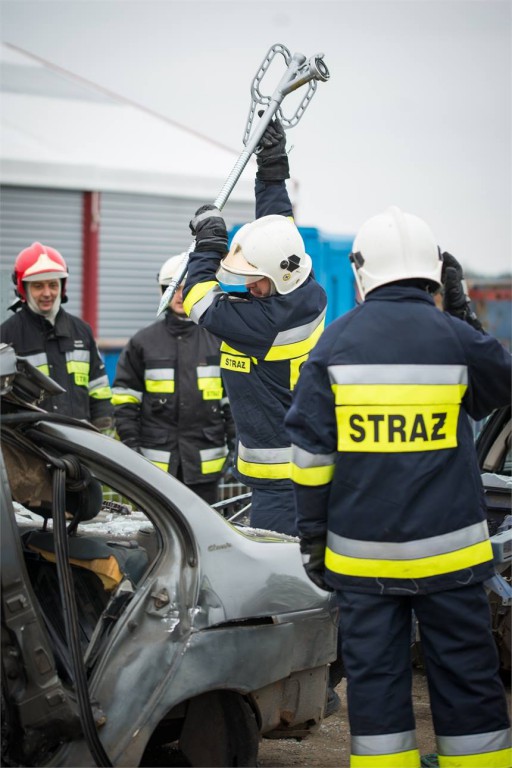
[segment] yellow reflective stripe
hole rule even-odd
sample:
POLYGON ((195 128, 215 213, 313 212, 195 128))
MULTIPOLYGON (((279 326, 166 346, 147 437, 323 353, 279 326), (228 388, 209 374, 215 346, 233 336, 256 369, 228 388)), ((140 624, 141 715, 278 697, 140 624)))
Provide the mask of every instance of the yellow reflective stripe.
POLYGON ((174 393, 175 389, 175 384, 174 380, 154 380, 146 379, 145 382, 146 391, 152 393, 164 393, 169 394, 174 393))
POLYGON ((90 365, 88 362, 84 362, 73 360, 67 360, 66 366, 68 373, 77 373, 88 374, 90 369, 90 365))
POLYGON ((219 459, 210 460, 201 462, 201 470, 203 474, 212 473, 221 471, 224 465, 226 456, 219 459))
POLYGON ((334 464, 326 466, 320 466, 304 468, 292 463, 291 466, 291 478, 295 483, 306 486, 320 486, 330 483, 334 475, 334 464))
POLYGON ((419 405, 460 403, 468 387, 463 384, 452 385, 444 384, 419 385, 399 384, 395 385, 367 384, 346 385, 342 384, 333 384, 332 388, 335 398, 335 405, 365 404, 369 405, 376 404, 402 405, 419 404, 419 405))
POLYGON ((198 377, 198 388, 203 394, 203 399, 208 400, 218 400, 222 399, 223 395, 222 381, 220 377, 198 377))
POLYGON ((169 471, 168 470, 169 465, 166 463, 161 462, 157 461, 150 460, 152 464, 161 469, 165 472, 169 471))
POLYGON ((370 578, 376 578, 380 577, 405 579, 424 578, 443 574, 471 567, 492 560, 493 556, 491 542, 488 540, 451 552, 424 558, 405 560, 370 559, 349 557, 341 555, 326 547, 325 562, 328 569, 335 573, 351 576, 370 578))
POLYGON ((186 314, 189 316, 195 304, 203 299, 206 294, 213 288, 217 287, 218 283, 215 281, 207 281, 209 282, 199 283, 192 287, 183 302, 183 307, 186 314))
POLYGON ((390 768, 391 765, 394 768, 420 768, 420 755, 417 749, 397 753, 376 755, 357 755, 351 754, 350 759, 350 768, 390 768))
POLYGON ((299 377, 301 368, 304 363, 308 358, 310 354, 306 354, 302 356, 291 360, 290 361, 290 388, 292 391, 295 387, 299 377))
POLYGON ((323 330, 325 325, 324 319, 316 328, 310 336, 306 340, 271 347, 265 356, 264 360, 269 361, 274 361, 287 360, 308 354, 314 347, 323 330))
POLYGON ((87 362, 83 362, 75 360, 68 360, 66 363, 66 369, 69 374, 73 375, 76 386, 88 386, 89 380, 90 364, 87 362))
POLYGON ((358 452, 396 453, 445 449, 457 447, 457 427, 459 411, 459 405, 438 405, 421 406, 356 406, 336 408, 336 416, 338 435, 337 451, 358 452))
POLYGON ((95 389, 89 391, 89 396, 98 399, 106 399, 110 400, 112 397, 112 392, 109 386, 106 386, 95 389))
POLYGON ((241 373, 250 373, 251 367, 251 360, 249 357, 240 355, 236 356, 221 353, 220 367, 223 369, 235 371, 241 373))
POLYGON ((273 464, 254 463, 245 461, 238 456, 237 461, 237 469, 242 473, 250 477, 262 479, 270 479, 274 480, 281 479, 289 479, 291 474, 291 467, 290 462, 273 464))
POLYGON ((512 748, 505 748, 505 749, 485 753, 462 755, 455 755, 453 756, 438 754, 438 760, 440 768, 510 768, 512 765, 512 748))
POLYGON ((39 371, 48 376, 50 375, 49 369, 49 365, 47 364, 44 364, 36 366, 39 371))
POLYGON ((226 342, 222 341, 220 346, 220 350, 221 352, 225 352, 236 355, 242 355, 245 354, 236 349, 228 345, 226 342))
POLYGON ((220 389, 204 390, 203 393, 203 400, 221 400, 223 395, 223 391, 221 387, 220 389))
POLYGON ((112 397, 112 404, 116 406, 117 405, 122 405, 130 403, 140 404, 140 398, 132 395, 128 395, 114 394, 112 397))

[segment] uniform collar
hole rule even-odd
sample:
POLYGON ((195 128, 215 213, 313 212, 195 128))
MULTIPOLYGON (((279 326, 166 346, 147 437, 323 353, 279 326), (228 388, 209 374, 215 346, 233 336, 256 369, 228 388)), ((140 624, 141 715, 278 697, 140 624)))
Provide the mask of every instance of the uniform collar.
POLYGON ((364 303, 375 301, 418 301, 430 304, 435 305, 434 296, 421 289, 408 286, 388 285, 384 285, 370 292, 366 297, 364 303))
POLYGON ((32 322, 38 325, 42 331, 47 333, 53 330, 55 336, 70 337, 72 334, 67 313, 60 307, 55 319, 55 324, 53 325, 44 317, 32 311, 26 303, 23 303, 22 310, 23 311, 27 312, 32 322))

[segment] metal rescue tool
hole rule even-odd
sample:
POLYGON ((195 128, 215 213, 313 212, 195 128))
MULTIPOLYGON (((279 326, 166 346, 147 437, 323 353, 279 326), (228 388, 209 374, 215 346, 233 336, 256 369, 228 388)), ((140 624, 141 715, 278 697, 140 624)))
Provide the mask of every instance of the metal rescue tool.
MULTIPOLYGON (((242 152, 213 204, 218 210, 222 210, 251 156, 257 148, 268 125, 276 114, 285 129, 293 127, 298 123, 316 91, 318 81, 326 81, 331 77, 323 59, 323 54, 318 54, 308 59, 302 53, 296 53, 292 56, 289 50, 282 44, 275 44, 268 51, 252 83, 251 90, 252 100, 243 141, 245 148, 242 152), (260 84, 276 54, 281 54, 286 62, 287 68, 272 96, 261 95, 260 84), (281 105, 285 97, 307 83, 309 83, 305 96, 289 119, 282 114, 281 105), (257 110, 261 118, 251 135, 252 124, 258 104, 265 111, 257 110)), ((162 296, 157 313, 158 317, 165 311, 186 274, 190 252, 194 250, 195 240, 193 240, 169 285, 162 296)))

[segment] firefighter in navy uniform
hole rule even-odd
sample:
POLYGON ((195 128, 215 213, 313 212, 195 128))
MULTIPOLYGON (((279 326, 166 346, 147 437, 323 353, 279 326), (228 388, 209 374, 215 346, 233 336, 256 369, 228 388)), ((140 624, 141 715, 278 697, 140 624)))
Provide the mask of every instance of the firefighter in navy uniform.
POLYGON ((49 411, 88 421, 105 433, 113 434, 113 408, 111 404, 112 394, 104 365, 91 329, 87 323, 64 310, 61 305, 67 301, 66 288, 68 273, 66 262, 58 251, 53 248, 36 242, 20 252, 16 259, 12 276, 18 300, 11 308, 16 313, 2 324, 0 330, 0 341, 12 345, 17 355, 25 357, 30 363, 57 382, 65 389, 64 393, 41 400, 40 406, 49 411))
MULTIPOLYGON (((134 335, 120 355, 113 387, 116 429, 121 440, 167 472, 175 476, 211 505, 217 501, 219 479, 227 461, 229 447, 234 440, 235 428, 221 379, 219 341, 205 330, 192 323, 183 311, 181 284, 177 290, 164 317, 134 335)), ((162 265, 158 277, 162 292, 170 283, 185 254, 180 254, 169 259, 162 265)))
POLYGON ((284 431, 284 416, 291 402, 291 392, 298 378, 301 367, 323 329, 327 295, 311 274, 311 261, 299 232, 292 219, 292 209, 285 182, 289 175, 284 130, 277 120, 267 127, 257 155, 258 170, 256 176, 256 220, 243 226, 235 235, 228 254, 226 228, 218 210, 211 206, 200 207, 191 223, 191 229, 196 238, 195 249, 190 255, 184 293, 184 309, 194 321, 221 339, 221 365, 237 431, 236 476, 252 490, 251 525, 296 536, 295 507, 290 473, 291 447, 284 431), (245 286, 249 293, 235 295, 223 290, 219 284, 245 286))
POLYGON ((412 610, 419 623, 440 766, 503 768, 511 765, 510 730, 505 694, 498 672, 498 662, 484 582, 493 575, 492 550, 488 535, 484 499, 469 416, 478 421, 510 400, 511 356, 497 340, 483 332, 472 314, 462 288, 462 271, 453 257, 445 254, 445 266, 432 232, 420 218, 392 208, 366 222, 355 239, 351 258, 363 303, 330 324, 303 369, 285 424, 293 444, 293 475, 298 507, 298 524, 305 567, 311 580, 337 591, 351 733, 351 766, 374 768, 375 764, 397 768, 416 768, 420 765, 412 703, 410 643, 412 610), (444 313, 436 307, 432 294, 444 281, 444 313))

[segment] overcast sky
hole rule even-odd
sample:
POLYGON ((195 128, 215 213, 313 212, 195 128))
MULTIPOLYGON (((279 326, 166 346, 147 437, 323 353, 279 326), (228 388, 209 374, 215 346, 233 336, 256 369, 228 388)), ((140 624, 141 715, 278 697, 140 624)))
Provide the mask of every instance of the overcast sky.
MULTIPOLYGON (((511 22, 512 6, 509 0, 245 0, 0 0, 2 39, 171 118, 241 152, 249 107, 251 83, 269 48, 278 42, 308 58, 321 52, 332 77, 319 85, 299 125, 288 132, 291 170, 299 185, 296 214, 298 225, 319 227, 325 234, 354 235, 365 219, 394 204, 427 220, 443 249, 455 254, 468 270, 493 275, 511 270, 512 236, 511 22)), ((270 96, 286 66, 278 55, 261 85, 262 92, 270 96)), ((295 109, 294 95, 282 104, 285 115, 295 109)))

